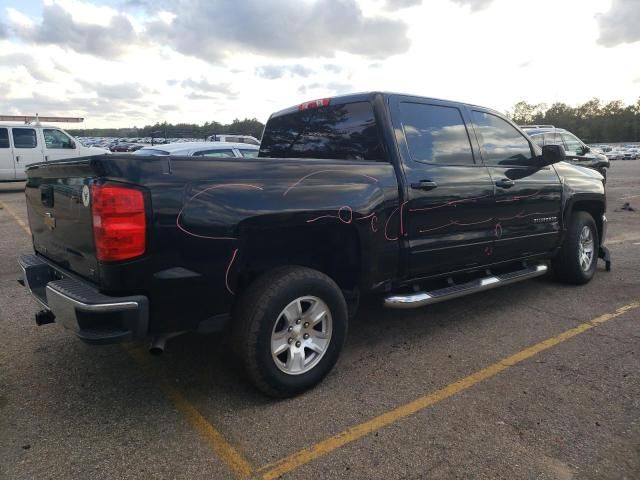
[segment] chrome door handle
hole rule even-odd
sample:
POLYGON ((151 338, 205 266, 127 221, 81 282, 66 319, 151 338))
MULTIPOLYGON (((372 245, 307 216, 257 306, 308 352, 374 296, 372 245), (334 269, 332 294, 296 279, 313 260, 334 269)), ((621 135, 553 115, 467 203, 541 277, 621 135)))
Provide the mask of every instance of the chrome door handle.
POLYGON ((437 187, 437 183, 433 181, 427 180, 423 180, 418 182, 417 182, 410 185, 412 189, 431 190, 437 187))
POLYGON ((508 188, 512 187, 515 183, 513 180, 505 178, 498 180, 495 183, 496 186, 503 188, 508 188))

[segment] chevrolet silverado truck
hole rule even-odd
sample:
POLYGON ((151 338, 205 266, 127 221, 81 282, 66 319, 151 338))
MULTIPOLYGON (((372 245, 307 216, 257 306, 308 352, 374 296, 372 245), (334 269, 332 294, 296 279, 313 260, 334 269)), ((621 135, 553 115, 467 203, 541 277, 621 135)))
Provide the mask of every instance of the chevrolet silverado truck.
POLYGON ((153 157, 112 155, 37 164, 27 168, 26 198, 35 254, 20 257, 24 281, 42 309, 36 315, 37 324, 60 322, 87 343, 100 344, 151 338, 153 349, 161 351, 167 338, 182 332, 227 332, 251 382, 268 395, 283 397, 295 395, 317 384, 334 367, 347 333, 347 325, 361 298, 377 296, 387 308, 415 308, 543 275, 551 268, 560 280, 583 285, 595 275, 599 256, 609 263, 608 251, 603 245, 607 228, 604 187, 600 173, 564 162, 564 148, 558 144, 540 147, 510 121, 495 111, 472 105, 406 95, 372 92, 312 101, 272 114, 266 125, 258 158, 153 157))

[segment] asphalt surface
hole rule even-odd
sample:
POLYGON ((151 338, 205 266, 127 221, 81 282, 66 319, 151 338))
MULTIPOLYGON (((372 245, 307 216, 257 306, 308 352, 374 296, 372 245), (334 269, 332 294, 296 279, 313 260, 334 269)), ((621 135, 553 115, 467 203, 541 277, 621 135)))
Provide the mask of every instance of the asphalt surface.
POLYGON ((415 479, 429 478, 640 479, 640 308, 631 309, 570 338, 556 336, 640 299, 640 161, 616 161, 609 172, 608 193, 609 241, 613 262, 612 272, 605 272, 602 262, 594 280, 584 287, 570 287, 544 277, 413 311, 387 311, 377 303, 365 304, 350 326, 349 340, 334 371, 317 388, 295 399, 276 401, 258 394, 246 381, 224 337, 188 335, 171 340, 163 357, 149 357, 141 347, 87 346, 56 324, 37 327, 32 319, 37 306, 16 280, 20 277, 16 256, 31 249, 29 237, 14 217, 27 222, 21 184, 0 184, 0 285, 0 479, 228 479, 243 475, 228 462, 229 450, 249 466, 251 476, 269 475, 269 465, 309 447, 316 453, 295 465, 285 466, 284 478, 415 479), (449 392, 456 382, 502 360, 550 338, 561 338, 553 345, 455 393, 446 394, 413 414, 394 417, 394 409, 439 390, 449 392), (339 445, 328 439, 364 422, 388 413, 386 425, 339 445), (620 210, 625 201, 637 211, 620 210))

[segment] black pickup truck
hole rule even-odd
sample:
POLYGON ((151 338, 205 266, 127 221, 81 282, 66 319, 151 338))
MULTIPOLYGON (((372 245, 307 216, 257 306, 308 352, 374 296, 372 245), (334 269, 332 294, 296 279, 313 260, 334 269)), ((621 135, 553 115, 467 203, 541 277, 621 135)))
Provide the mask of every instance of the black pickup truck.
POLYGON ((253 383, 265 393, 276 396, 294 395, 318 383, 333 368, 346 337, 348 320, 363 295, 378 295, 388 308, 414 308, 545 274, 550 266, 558 278, 579 285, 593 278, 599 256, 607 261, 605 199, 602 177, 595 171, 565 163, 562 145, 538 146, 514 124, 495 111, 472 105, 405 95, 373 92, 312 101, 273 114, 267 123, 258 158, 152 157, 113 155, 36 164, 27 169, 26 198, 35 254, 21 257, 25 283, 43 309, 35 315, 38 324, 60 322, 87 343, 107 343, 151 338, 154 350, 162 351, 166 339, 181 332, 213 332, 228 329, 236 351, 253 383))

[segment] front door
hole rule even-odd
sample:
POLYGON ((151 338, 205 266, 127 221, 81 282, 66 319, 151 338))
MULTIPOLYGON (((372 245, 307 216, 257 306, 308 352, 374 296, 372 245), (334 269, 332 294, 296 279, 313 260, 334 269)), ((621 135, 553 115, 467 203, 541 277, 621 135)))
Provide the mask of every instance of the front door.
POLYGON ((63 159, 72 158, 77 156, 78 148, 76 142, 65 133, 58 129, 52 128, 43 128, 42 130, 45 149, 44 152, 45 161, 49 161, 63 159))
POLYGON ((518 129, 505 119, 491 112, 473 108, 471 115, 485 165, 487 165, 496 188, 494 219, 494 224, 496 242, 492 256, 494 262, 516 259, 547 252, 557 246, 560 238, 560 230, 562 187, 560 180, 553 166, 539 166, 538 151, 518 129))
POLYGON ((400 235, 408 241, 408 278, 425 277, 483 265, 487 260, 486 254, 493 242, 491 218, 494 191, 489 172, 479 160, 475 158, 465 119, 466 113, 457 106, 443 102, 407 97, 392 97, 391 107, 397 134, 402 155, 405 160, 403 164, 407 188, 405 202, 400 209, 402 219, 400 235))
POLYGON ((0 127, 0 181, 6 181, 15 180, 16 176, 14 158, 9 136, 9 128, 0 127))
POLYGON ((11 127, 11 133, 13 144, 13 150, 15 158, 16 179, 21 180, 26 178, 25 173, 25 167, 31 164, 43 161, 42 145, 40 145, 35 128, 31 127, 11 127))

